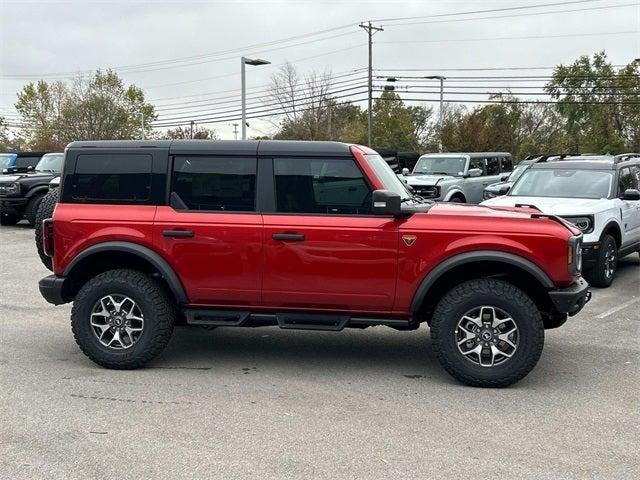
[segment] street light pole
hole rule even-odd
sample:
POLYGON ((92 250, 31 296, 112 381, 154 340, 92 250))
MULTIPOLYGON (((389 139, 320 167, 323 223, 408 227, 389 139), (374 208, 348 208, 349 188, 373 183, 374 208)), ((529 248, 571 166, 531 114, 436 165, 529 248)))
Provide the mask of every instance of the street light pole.
POLYGON ((141 139, 143 140, 145 139, 144 128, 144 112, 142 112, 140 113, 141 123, 141 139))
POLYGON ((250 59, 243 56, 241 59, 241 99, 242 121, 242 140, 246 140, 246 128, 247 124, 246 119, 246 90, 245 69, 245 65, 252 65, 254 66, 270 64, 270 62, 262 59, 250 59))
POLYGON ((438 80, 440 81, 440 91, 439 114, 438 122, 439 134, 439 151, 442 152, 442 138, 443 118, 444 110, 443 112, 444 94, 443 90, 444 86, 444 81, 447 77, 435 75, 437 76, 428 76, 424 78, 438 80))

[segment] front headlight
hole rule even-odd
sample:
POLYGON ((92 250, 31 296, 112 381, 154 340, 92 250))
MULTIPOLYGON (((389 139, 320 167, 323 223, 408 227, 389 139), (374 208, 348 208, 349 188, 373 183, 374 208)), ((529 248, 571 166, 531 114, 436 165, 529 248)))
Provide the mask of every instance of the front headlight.
POLYGON ((14 182, 15 183, 5 184, 0 184, 0 195, 12 195, 16 194, 20 192, 20 186, 19 184, 14 182))
POLYGON ((413 187, 416 194, 422 197, 427 198, 436 198, 440 196, 440 186, 426 186, 414 185, 413 187))
POLYGON ((483 199, 487 200, 493 198, 497 196, 493 193, 489 191, 485 190, 483 193, 483 199))
POLYGON ((582 233, 587 234, 592 232, 594 228, 594 224, 592 216, 580 216, 570 217, 564 216, 563 218, 569 222, 573 224, 579 229, 580 229, 582 233))
POLYGON ((575 274, 580 274, 582 267, 582 236, 574 236, 569 239, 568 246, 568 252, 567 257, 568 269, 570 273, 575 274))

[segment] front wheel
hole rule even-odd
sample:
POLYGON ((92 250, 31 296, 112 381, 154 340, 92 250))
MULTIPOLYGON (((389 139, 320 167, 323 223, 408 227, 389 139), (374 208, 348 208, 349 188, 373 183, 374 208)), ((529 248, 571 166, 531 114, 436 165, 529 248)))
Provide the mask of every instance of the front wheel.
POLYGON ((82 351, 92 360, 103 367, 115 369, 135 369, 143 366, 162 352, 170 338, 176 318, 176 310, 166 291, 158 281, 140 272, 132 270, 119 269, 105 272, 94 277, 81 288, 74 301, 71 316, 72 330, 75 338, 82 351))
POLYGON ((461 382, 471 386, 484 387, 506 387, 522 379, 534 368, 542 352, 544 341, 544 327, 541 316, 535 304, 522 290, 505 281, 493 279, 476 279, 462 283, 445 294, 436 307, 431 322, 431 338, 434 351, 438 359, 447 372, 461 382))
POLYGON ((597 260, 594 266, 585 273, 586 278, 592 286, 606 288, 610 286, 614 280, 617 268, 618 253, 618 248, 615 240, 611 235, 605 234, 602 238, 601 245, 597 260))

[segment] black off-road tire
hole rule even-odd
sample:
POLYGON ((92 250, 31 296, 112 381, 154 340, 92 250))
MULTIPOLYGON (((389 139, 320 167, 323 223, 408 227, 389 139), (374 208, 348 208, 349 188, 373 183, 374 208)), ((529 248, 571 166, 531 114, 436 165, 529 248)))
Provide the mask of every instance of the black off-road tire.
POLYGON ((460 284, 445 294, 438 304, 433 315, 430 328, 432 346, 438 360, 448 373, 464 384, 476 387, 506 387, 522 379, 534 368, 540 357, 544 343, 544 328, 541 315, 531 298, 513 284, 498 279, 475 279, 460 284), (458 349, 455 333, 459 321, 469 310, 481 306, 492 306, 503 310, 509 314, 516 324, 520 336, 518 346, 512 357, 501 363, 491 367, 481 367, 462 355, 458 349))
POLYGON ((43 194, 35 194, 29 201, 26 208, 25 213, 25 217, 31 227, 35 226, 36 222, 36 218, 39 206, 45 195, 43 194))
POLYGON ((454 203, 466 203, 466 200, 462 196, 455 194, 449 201, 449 202, 454 203))
POLYGON ((139 271, 123 269, 117 269, 104 272, 89 280, 79 291, 74 301, 71 316, 72 330, 76 341, 83 352, 96 363, 109 369, 136 369, 142 367, 161 353, 169 342, 177 315, 175 305, 167 292, 160 282, 139 271), (115 350, 101 344, 92 330, 90 323, 91 310, 102 297, 112 294, 126 295, 138 304, 144 317, 144 328, 140 337, 131 347, 123 350, 115 350))
POLYGON ((605 288, 609 287, 612 283, 615 277, 617 269, 617 253, 618 247, 614 238, 608 234, 602 236, 601 245, 597 260, 595 264, 585 272, 585 276, 588 280, 589 284, 596 287, 605 288), (614 265, 613 273, 608 275, 606 270, 607 252, 612 247, 616 253, 616 259, 614 265))
POLYGON ((47 269, 53 270, 52 258, 45 254, 43 246, 43 240, 42 221, 52 217, 55 206, 58 200, 58 190, 54 189, 49 191, 43 198, 40 204, 36 215, 35 226, 35 238, 38 254, 42 262, 47 269))
POLYGON ((16 224, 19 222, 20 218, 16 215, 8 213, 0 213, 0 225, 5 226, 11 226, 16 224))

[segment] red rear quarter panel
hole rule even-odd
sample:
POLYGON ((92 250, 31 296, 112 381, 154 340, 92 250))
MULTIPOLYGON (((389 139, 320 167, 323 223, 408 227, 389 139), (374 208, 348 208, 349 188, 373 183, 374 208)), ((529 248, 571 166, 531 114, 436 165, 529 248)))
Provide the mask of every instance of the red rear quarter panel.
POLYGON ((61 276, 68 265, 79 253, 92 245, 108 241, 128 241, 148 247, 153 249, 153 223, 157 206, 116 205, 94 204, 69 204, 61 203, 56 206, 54 214, 54 273, 61 276))
POLYGON ((571 234, 569 230, 558 222, 547 219, 531 219, 529 213, 519 212, 498 212, 482 206, 447 204, 440 203, 431 208, 428 213, 414 214, 399 225, 400 235, 416 235, 416 241, 409 247, 402 240, 399 245, 396 310, 404 311, 408 310, 417 288, 430 271, 443 261, 460 253, 484 250, 500 251, 517 255, 530 261, 539 267, 556 285, 569 285, 574 279, 568 272, 567 263, 567 241, 571 234))

